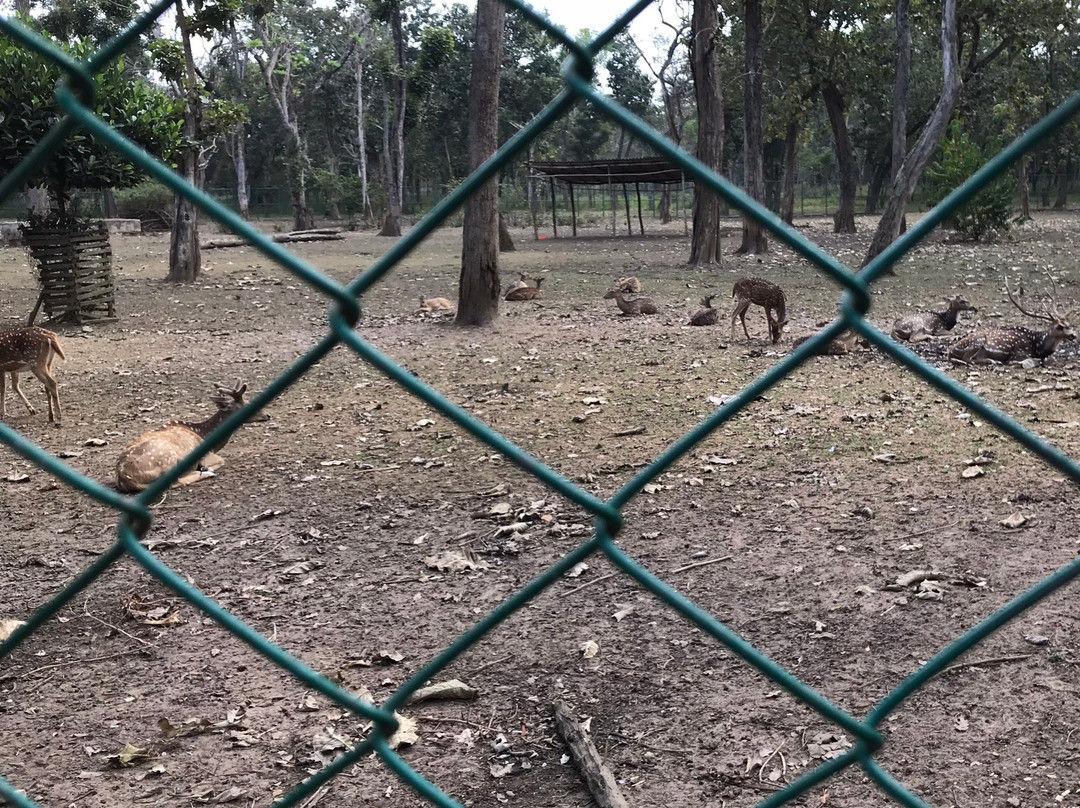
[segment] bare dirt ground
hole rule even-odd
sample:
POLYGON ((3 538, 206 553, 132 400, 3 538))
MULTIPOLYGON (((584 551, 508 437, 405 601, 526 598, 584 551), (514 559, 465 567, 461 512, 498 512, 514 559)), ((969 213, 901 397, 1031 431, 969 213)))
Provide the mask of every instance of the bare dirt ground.
MULTIPOLYGON (((874 351, 818 358, 711 437, 630 505, 619 546, 841 707, 860 716, 951 639, 1078 554, 1076 490, 1025 451, 874 351), (893 591, 885 586, 912 569, 940 571, 938 583, 893 591), (977 456, 992 459, 978 478, 961 474, 977 456), (1028 521, 1014 530, 1000 524, 1017 511, 1028 521)), ((169 493, 146 540, 170 566, 256 629, 347 688, 382 699, 476 620, 587 537, 591 520, 339 348, 226 447, 218 477, 169 493), (439 574, 424 558, 469 549, 487 568, 439 574)), ((525 269, 546 278, 543 301, 510 304, 490 331, 463 331, 415 312, 418 295, 455 297, 461 230, 440 230, 366 297, 362 336, 554 468, 605 497, 676 438, 788 351, 793 337, 834 315, 838 291, 784 248, 762 261, 732 256, 722 270, 689 270, 681 227, 657 236, 535 241, 523 230, 502 265, 507 282, 525 269), (763 274, 787 288, 792 321, 780 346, 769 345, 760 308, 750 314, 753 342, 730 341, 727 327, 687 328, 700 296, 713 290, 725 306, 734 277, 763 274), (602 296, 612 277, 637 274, 662 311, 653 318, 623 318, 602 296)), ((552 728, 551 702, 563 698, 584 718, 633 806, 750 806, 844 746, 843 734, 639 588, 595 557, 584 572, 552 587, 447 670, 481 692, 476 702, 430 702, 405 711, 418 721, 419 741, 402 754, 416 769, 464 805, 579 806, 591 801, 552 728)), ((0 665, 0 773, 43 806, 266 805, 360 738, 363 724, 299 685, 125 560, 113 568, 0 665), (226 726, 166 738, 160 720, 226 722, 226 726), (122 767, 115 757, 127 743, 145 752, 122 767)), ((66 422, 57 430, 10 401, 8 422, 91 478, 108 480, 121 445, 164 420, 206 416, 213 383, 242 379, 258 390, 327 332, 327 303, 249 248, 207 252, 205 279, 193 288, 165 285, 166 237, 116 239, 119 324, 59 330, 70 361, 57 367, 66 422)), ((966 658, 1003 660, 942 674, 886 721, 882 765, 933 806, 1076 806, 1080 792, 1080 620, 1075 587, 1024 615, 966 658)), ((880 325, 959 290, 981 309, 956 327, 960 335, 977 323, 1026 322, 1000 294, 1004 274, 1023 275, 1031 295, 1045 266, 1058 273, 1066 303, 1080 303, 1080 218, 1042 216, 997 245, 958 244, 938 235, 877 287, 871 318, 880 325)), ((25 618, 112 543, 117 517, 0 449, 0 618, 25 618)), ((948 371, 1041 435, 1080 457, 1077 349, 1071 345, 1042 367, 948 371)), ((370 758, 339 776, 317 804, 412 806, 422 801, 370 758)), ((296 245, 295 252, 338 279, 351 279, 392 243, 369 234, 348 234, 345 241, 296 245)), ((22 249, 0 249, 4 325, 17 325, 34 302, 33 279, 22 249)), ((862 807, 890 802, 859 771, 850 771, 811 791, 799 804, 862 807)), ((835 237, 824 220, 811 220, 802 231, 855 265, 873 225, 865 219, 857 237, 835 237)), ((27 376, 23 387, 42 409, 44 392, 27 376)))

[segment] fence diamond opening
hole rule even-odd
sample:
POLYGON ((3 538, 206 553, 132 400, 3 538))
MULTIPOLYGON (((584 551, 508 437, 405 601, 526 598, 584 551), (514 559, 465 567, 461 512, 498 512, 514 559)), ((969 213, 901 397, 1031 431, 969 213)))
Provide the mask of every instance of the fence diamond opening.
MULTIPOLYGON (((563 70, 565 88, 533 120, 441 202, 398 243, 349 284, 343 286, 301 261, 209 196, 186 184, 166 166, 137 147, 90 111, 95 92, 94 77, 164 13, 174 0, 160 0, 86 62, 77 62, 43 38, 10 19, 0 18, 2 32, 55 62, 67 75, 55 94, 66 115, 0 184, 0 203, 13 194, 30 171, 47 160, 77 128, 86 129, 201 209, 331 300, 328 335, 211 434, 189 456, 137 497, 126 497, 82 475, 1 422, 0 439, 18 453, 81 492, 119 513, 118 541, 0 645, 1 660, 107 568, 125 554, 250 647, 350 712, 374 723, 368 738, 285 794, 274 806, 295 806, 364 755, 374 752, 399 778, 431 803, 449 808, 459 805, 411 768, 387 743, 398 725, 393 713, 414 691, 581 560, 599 552, 662 601, 856 740, 847 752, 816 767, 758 804, 758 808, 781 806, 844 768, 857 764, 887 795, 911 808, 927 805, 879 765, 873 755, 884 743, 877 726, 910 695, 992 632, 1080 575, 1080 559, 1067 564, 964 633, 900 683, 861 720, 839 708, 637 563, 613 543, 623 524, 621 508, 651 481, 762 393, 779 382, 846 329, 853 328, 904 367, 985 419, 1080 485, 1080 465, 873 327, 864 317, 870 308, 869 286, 956 209, 1080 110, 1080 93, 1070 98, 991 160, 857 275, 590 85, 593 58, 653 0, 639 0, 591 42, 581 44, 521 0, 502 1, 542 29, 570 53, 563 70), (570 482, 385 357, 352 330, 360 317, 359 298, 511 158, 579 100, 585 102, 650 145, 815 265, 842 289, 839 317, 675 442, 606 502, 570 482), (360 357, 508 459, 596 517, 594 535, 509 598, 432 659, 379 707, 363 702, 273 644, 181 578, 138 541, 151 528, 150 504, 216 445, 273 400, 340 342, 360 357)), ((40 807, 0 776, 0 797, 20 808, 40 807)))

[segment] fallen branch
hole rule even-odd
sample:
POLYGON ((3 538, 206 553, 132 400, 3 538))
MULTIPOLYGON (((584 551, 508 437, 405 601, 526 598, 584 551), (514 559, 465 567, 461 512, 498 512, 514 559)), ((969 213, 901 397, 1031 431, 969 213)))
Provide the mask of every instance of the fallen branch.
POLYGON ((1030 658, 1034 654, 1021 654, 1015 655, 1004 656, 966 662, 958 663, 945 668, 938 675, 940 676, 963 669, 987 665, 1007 663, 1008 662, 1021 661, 1030 658))
POLYGON ((571 758, 579 770, 594 800, 600 808, 629 808, 612 773, 604 763, 591 739, 587 736, 582 727, 564 703, 558 700, 553 706, 556 729, 568 747, 571 758))
MULTIPOLYGON (((336 240, 344 240, 344 236, 337 231, 300 231, 292 233, 275 234, 270 236, 273 241, 279 243, 308 242, 336 240)), ((224 240, 210 241, 200 245, 203 250, 250 246, 250 242, 245 239, 226 239, 224 240)))
POLYGON ((614 577, 617 573, 609 573, 586 582, 566 592, 562 593, 561 597, 565 597, 575 593, 591 585, 610 578, 614 577))
POLYGON ((668 573, 670 575, 677 574, 688 570, 705 566, 730 560, 734 557, 731 555, 726 555, 726 556, 704 561, 693 563, 673 570, 668 573))
POLYGON ((410 705, 429 700, 438 699, 450 699, 475 700, 479 694, 477 690, 459 680, 454 679, 420 688, 406 699, 405 704, 410 705))
POLYGON ((646 426, 641 426, 613 433, 613 437, 623 437, 636 435, 644 433, 646 430, 646 426))

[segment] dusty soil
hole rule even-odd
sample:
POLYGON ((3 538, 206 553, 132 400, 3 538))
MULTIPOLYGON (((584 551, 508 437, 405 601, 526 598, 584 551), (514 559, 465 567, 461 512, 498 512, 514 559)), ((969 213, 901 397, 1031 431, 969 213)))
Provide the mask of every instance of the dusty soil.
MULTIPOLYGON (((859 717, 951 639, 1078 554, 1077 497, 1060 475, 874 351, 817 359, 700 445, 629 506, 619 546, 841 707, 859 717), (931 591, 885 589, 900 574, 922 569, 943 574, 931 591), (992 457, 980 478, 961 477, 969 459, 992 457), (1017 511, 1028 521, 1015 530, 1000 523, 1017 511)), ((146 541, 170 566, 264 635, 350 689, 382 699, 481 616, 590 535, 591 520, 340 348, 227 445, 217 477, 167 494, 146 541), (473 551, 486 569, 438 574, 423 559, 457 548, 473 551)), ((778 248, 763 261, 732 256, 721 270, 689 270, 681 227, 652 237, 533 241, 524 231, 502 265, 507 282, 524 269, 547 277, 543 301, 508 304, 494 329, 464 332, 415 311, 418 295, 455 297, 461 230, 440 230, 366 297, 362 336, 569 478, 606 497, 674 440, 790 349, 792 338, 833 316, 838 290, 801 260, 778 248), (760 308, 751 313, 752 342, 730 340, 727 327, 687 328, 700 296, 714 290, 724 306, 734 277, 750 272, 773 278, 787 289, 792 321, 780 346, 768 345, 760 308), (654 318, 624 318, 601 296, 613 276, 636 274, 662 309, 654 318)), ((552 728, 551 702, 563 698, 584 718, 633 806, 750 806, 843 746, 843 734, 620 574, 596 557, 579 576, 558 582, 446 671, 480 690, 475 702, 432 702, 405 710, 418 721, 419 741, 402 754, 417 770, 464 805, 580 806, 591 801, 552 728)), ((0 665, 0 774, 43 806, 266 805, 360 738, 364 725, 256 655, 131 563, 118 563, 0 665), (160 720, 227 722, 225 726, 166 738, 160 720), (125 767, 113 758, 127 743, 146 751, 125 767)), ((179 289, 162 283, 168 246, 162 235, 115 240, 120 323, 60 330, 69 361, 57 368, 66 423, 58 430, 9 401, 8 422, 91 478, 108 480, 121 445, 164 420, 208 415, 213 383, 242 379, 258 390, 326 333, 327 302, 248 248, 208 252, 203 282, 179 289)), ((1016 620, 966 658, 1004 660, 943 674, 885 723, 881 764, 931 805, 1076 805, 1080 791, 1080 615, 1072 588, 1016 620)), ((1025 321, 1000 294, 1004 273, 1023 275, 1032 295, 1046 266, 1058 273, 1065 302, 1079 302, 1080 219, 1042 217, 997 245, 957 244, 939 234, 876 288, 872 320, 885 327, 899 314, 960 290, 981 310, 958 325, 1025 321)), ((113 542, 116 517, 5 450, 0 450, 0 618, 25 618, 113 542)), ((1077 350, 1071 345, 1042 367, 948 371, 1059 447, 1080 457, 1077 350)), ((417 805, 420 799, 370 758, 335 779, 318 806, 417 805)), ((348 234, 345 241, 298 245, 295 252, 338 279, 351 279, 391 243, 369 234, 348 234)), ((17 325, 36 296, 25 253, 0 249, 5 325, 17 325)), ((862 807, 890 802, 860 772, 850 771, 811 791, 799 804, 862 807)), ((873 225, 861 220, 859 236, 838 238, 816 219, 802 231, 855 264, 873 225)), ((41 410, 45 394, 29 377, 23 386, 41 410)), ((940 346, 924 352, 942 367, 940 346)))

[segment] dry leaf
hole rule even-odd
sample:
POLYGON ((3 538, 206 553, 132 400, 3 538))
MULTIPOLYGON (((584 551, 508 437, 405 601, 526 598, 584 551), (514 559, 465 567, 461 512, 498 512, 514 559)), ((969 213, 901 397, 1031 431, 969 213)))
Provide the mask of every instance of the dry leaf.
POLYGON ((635 610, 633 605, 628 605, 619 610, 620 611, 615 612, 613 616, 616 621, 619 622, 635 610))
POLYGON ((0 642, 6 641, 15 630, 21 626, 25 625, 25 621, 10 619, 0 620, 0 642))
POLYGON ((1027 517, 1018 511, 1008 516, 1000 522, 1001 525, 1010 529, 1016 529, 1022 526, 1028 521, 1027 517))
POLYGON ((590 640, 585 642, 581 645, 579 650, 581 651, 583 658, 588 659, 595 657, 599 651, 599 645, 594 641, 590 640))
POLYGON ((420 688, 406 699, 405 704, 412 704, 428 700, 443 699, 475 700, 479 695, 478 690, 457 679, 454 679, 420 688))
POLYGON ((490 566, 487 561, 481 559, 471 550, 453 550, 447 551, 437 556, 426 556, 424 562, 427 567, 444 572, 461 572, 488 569, 490 566))
POLYGON ((972 465, 966 467, 962 470, 961 475, 964 478, 973 478, 983 476, 985 473, 983 466, 979 465, 972 465))
POLYGON ((585 571, 589 569, 588 563, 583 562, 578 562, 566 573, 566 577, 573 578, 577 578, 585 571))
POLYGON ((403 715, 395 711, 394 716, 399 721, 399 726, 396 732, 389 738, 387 742, 391 749, 395 750, 400 746, 410 746, 416 743, 419 738, 417 731, 417 723, 415 719, 403 715))

